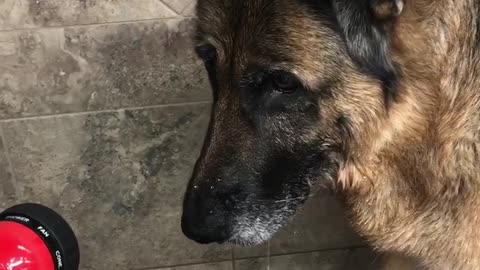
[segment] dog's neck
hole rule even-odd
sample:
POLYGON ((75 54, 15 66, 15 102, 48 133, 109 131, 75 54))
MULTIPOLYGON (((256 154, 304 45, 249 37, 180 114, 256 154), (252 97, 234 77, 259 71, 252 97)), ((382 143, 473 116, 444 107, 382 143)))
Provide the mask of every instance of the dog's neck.
MULTIPOLYGON (((422 160, 415 159, 421 171, 429 167, 437 180, 466 177, 473 178, 480 183, 480 174, 470 177, 463 174, 478 171, 474 158, 478 158, 477 147, 480 147, 480 36, 479 19, 480 2, 476 0, 455 1, 441 0, 420 0, 411 2, 411 6, 406 8, 405 13, 400 19, 393 35, 394 56, 400 65, 401 72, 404 77, 400 79, 401 94, 404 98, 397 106, 409 107, 409 110, 401 109, 402 113, 411 113, 411 121, 396 133, 396 137, 401 138, 403 133, 406 139, 421 145, 420 149, 413 150, 423 155, 422 160)), ((398 125, 395 118, 391 118, 392 126, 398 125)))
MULTIPOLYGON (((343 191, 355 227, 379 247, 389 251, 410 252, 410 239, 417 239, 430 249, 442 249, 442 239, 430 239, 414 234, 419 232, 407 229, 416 226, 427 235, 430 230, 445 229, 445 237, 455 238, 455 230, 461 231, 455 221, 452 205, 463 208, 464 212, 468 212, 472 215, 463 219, 476 219, 480 203, 477 197, 480 190, 480 72, 479 1, 473 0, 454 1, 440 0, 419 0, 409 2, 395 27, 392 41, 394 61, 398 64, 401 75, 399 83, 399 99, 392 106, 382 125, 384 129, 378 131, 378 136, 369 142, 367 155, 352 158, 353 162, 345 164, 344 169, 340 171, 340 179, 350 185, 343 185, 343 191), (436 228, 435 217, 443 216, 442 225, 446 228, 436 228), (423 216, 415 216, 420 212, 427 213, 423 216), (382 239, 385 234, 390 237, 382 239)), ((459 245, 459 249, 446 251, 445 258, 455 256, 455 252, 480 257, 480 251, 459 245)), ((480 232, 473 233, 468 237, 480 237, 480 232)), ((431 258, 431 262, 446 260, 441 258, 431 258)), ((452 260, 452 267, 459 263, 452 260)), ((457 241, 463 241, 460 234, 457 241)), ((472 265, 479 262, 472 260, 472 265)))
POLYGON ((470 162, 473 167, 473 160, 466 160, 467 156, 471 157, 475 156, 476 146, 480 147, 480 54, 480 21, 478 12, 480 4, 477 0, 453 1, 442 1, 424 0, 418 0, 407 5, 395 26, 392 35, 392 56, 399 70, 398 97, 379 124, 377 134, 357 143, 359 149, 340 173, 341 180, 349 185, 365 188, 369 186, 364 180, 371 179, 370 183, 374 183, 379 174, 375 168, 383 160, 397 163, 401 161, 400 167, 405 167, 408 160, 420 171, 431 170, 434 177, 438 179, 456 177, 470 162))
POLYGON ((442 106, 446 105, 453 106, 446 109, 451 109, 465 102, 464 98, 471 99, 473 95, 478 96, 479 79, 472 70, 478 67, 479 63, 480 50, 480 21, 479 16, 480 2, 476 0, 453 1, 445 0, 419 0, 410 2, 396 25, 392 36, 393 52, 395 60, 400 63, 402 71, 408 75, 410 80, 428 84, 432 94, 439 95, 439 99, 449 104, 438 104, 442 106))

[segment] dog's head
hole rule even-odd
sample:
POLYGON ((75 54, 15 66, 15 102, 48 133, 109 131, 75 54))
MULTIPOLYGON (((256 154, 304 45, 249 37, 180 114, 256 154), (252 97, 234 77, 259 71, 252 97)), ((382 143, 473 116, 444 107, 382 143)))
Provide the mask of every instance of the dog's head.
POLYGON ((388 28, 391 20, 402 8, 402 1, 339 0, 199 0, 197 7, 196 51, 205 64, 210 80, 214 98, 210 123, 204 146, 185 195, 182 228, 188 237, 200 243, 223 242, 252 245, 268 240, 288 220, 310 195, 313 187, 318 182, 335 184, 340 168, 351 155, 356 155, 356 145, 377 130, 379 119, 387 114, 389 103, 394 102, 396 74, 389 56, 388 28))

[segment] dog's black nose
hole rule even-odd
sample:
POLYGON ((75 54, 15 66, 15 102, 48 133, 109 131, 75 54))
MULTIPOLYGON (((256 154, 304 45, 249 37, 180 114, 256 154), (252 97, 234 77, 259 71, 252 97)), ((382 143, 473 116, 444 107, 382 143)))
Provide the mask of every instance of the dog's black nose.
POLYGON ((230 231, 228 221, 229 214, 222 203, 217 200, 212 191, 206 191, 200 188, 197 188, 187 193, 184 200, 182 220, 181 223, 182 230, 185 235, 192 240, 201 244, 218 243, 222 243, 228 240, 230 236, 230 231))

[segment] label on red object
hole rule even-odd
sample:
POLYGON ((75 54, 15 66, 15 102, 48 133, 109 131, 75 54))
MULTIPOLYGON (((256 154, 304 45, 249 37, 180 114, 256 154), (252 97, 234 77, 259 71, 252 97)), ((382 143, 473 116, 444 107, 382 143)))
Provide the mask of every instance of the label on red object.
POLYGON ((47 231, 49 230, 47 230, 41 226, 38 226, 37 229, 43 236, 47 238, 50 237, 50 233, 47 231))
POLYGON ((62 268, 63 266, 62 258, 61 253, 58 249, 55 253, 55 254, 57 261, 57 266, 58 268, 62 268))
POLYGON ((29 223, 30 221, 30 219, 26 217, 14 215, 10 215, 3 218, 6 220, 14 220, 19 221, 23 223, 29 223))

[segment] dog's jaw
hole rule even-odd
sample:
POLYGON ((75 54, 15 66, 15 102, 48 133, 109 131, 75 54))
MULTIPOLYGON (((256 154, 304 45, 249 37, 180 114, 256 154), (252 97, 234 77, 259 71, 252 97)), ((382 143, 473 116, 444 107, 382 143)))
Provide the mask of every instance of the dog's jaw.
POLYGON ((285 224, 288 219, 283 216, 278 217, 273 219, 268 219, 259 217, 249 216, 243 216, 238 218, 235 226, 234 227, 234 232, 232 236, 228 241, 229 243, 242 246, 254 246, 259 245, 271 239, 274 234, 285 224))
POLYGON ((247 213, 236 218, 234 223, 232 236, 228 241, 229 243, 242 246, 254 246, 259 245, 269 240, 283 227, 287 224, 303 204, 305 200, 297 198, 288 198, 284 200, 278 201, 279 208, 273 211, 272 211, 265 207, 259 206, 253 211, 249 211, 247 213))

